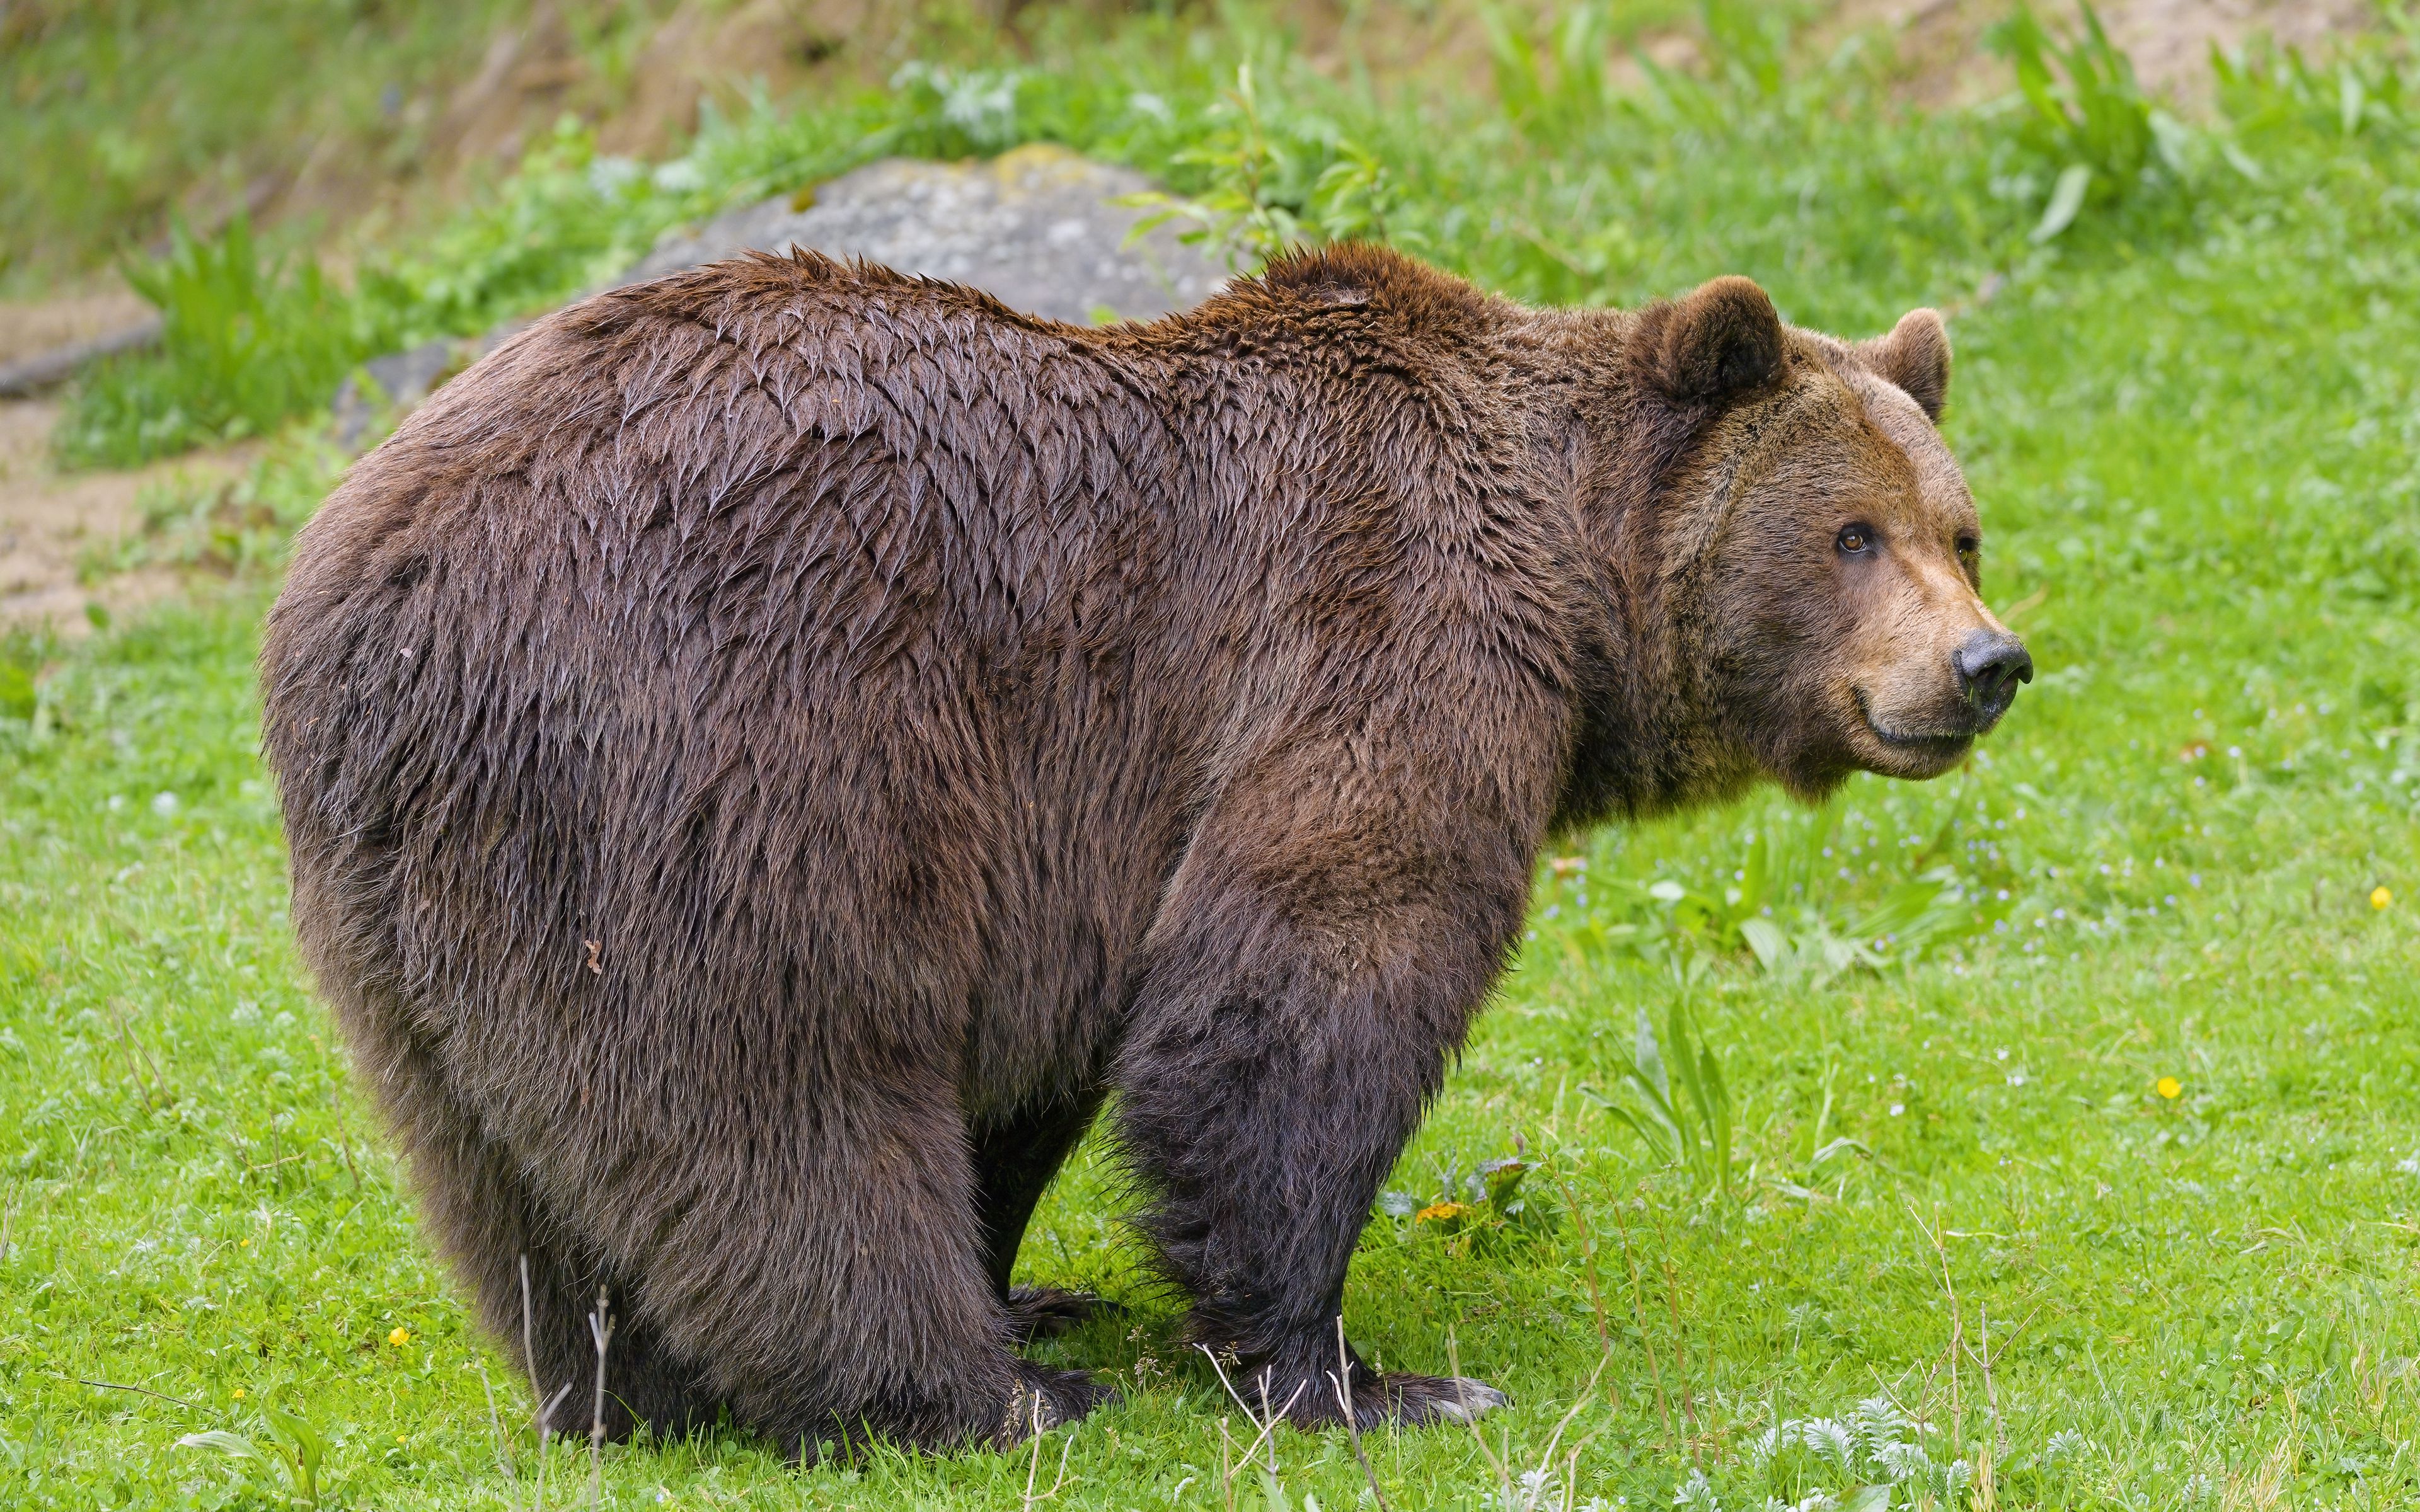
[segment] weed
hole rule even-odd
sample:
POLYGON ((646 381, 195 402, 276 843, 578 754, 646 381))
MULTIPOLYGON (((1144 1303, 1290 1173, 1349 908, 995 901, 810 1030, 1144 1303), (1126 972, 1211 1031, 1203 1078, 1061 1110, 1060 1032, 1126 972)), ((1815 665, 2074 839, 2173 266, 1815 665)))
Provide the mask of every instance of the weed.
POLYGON ((2036 243, 2048 241, 2067 229, 2090 201, 2114 202, 2137 192, 2162 168, 2173 178, 2185 174, 2188 130, 2143 94, 2127 55, 2111 43, 2088 0, 2079 0, 2081 33, 2064 40, 2054 35, 2024 3, 1989 34, 1993 48, 2010 62, 2026 106, 2021 138, 2058 168, 2040 219, 2028 236, 2036 243))
POLYGON ((73 465, 129 465, 200 444, 267 433, 286 418, 323 405, 347 369, 365 352, 352 312, 308 259, 277 259, 257 245, 243 216, 237 216, 216 238, 203 239, 178 224, 166 257, 125 266, 124 276, 131 286, 159 310, 163 323, 161 351, 116 358, 84 378, 55 440, 62 459, 73 465))
POLYGON ((1560 1217, 1549 1200, 1525 1187, 1540 1167, 1540 1162, 1527 1157, 1526 1149, 1521 1155, 1484 1161, 1466 1174, 1451 1158, 1446 1161, 1435 1196, 1424 1202, 1398 1190, 1382 1193, 1376 1211, 1406 1224, 1406 1232, 1442 1236, 1450 1254, 1463 1257, 1513 1235, 1551 1233, 1560 1217))
POLYGON ((1735 1112, 1717 1056, 1700 1039, 1682 998, 1676 995, 1668 1009, 1665 1041, 1659 1041, 1646 1008, 1638 1009, 1633 1059, 1622 1071, 1622 1082, 1633 1096, 1629 1103, 1581 1089, 1638 1134, 1656 1162, 1683 1168, 1694 1190, 1729 1196, 1735 1112))
POLYGON ((270 1447, 265 1450, 256 1440, 228 1430, 209 1430, 180 1437, 178 1446, 213 1450, 233 1459, 274 1466, 284 1474, 287 1485, 287 1501, 315 1510, 321 1505, 320 1472, 327 1454, 327 1441, 306 1418, 272 1405, 263 1405, 259 1412, 271 1433, 270 1447))

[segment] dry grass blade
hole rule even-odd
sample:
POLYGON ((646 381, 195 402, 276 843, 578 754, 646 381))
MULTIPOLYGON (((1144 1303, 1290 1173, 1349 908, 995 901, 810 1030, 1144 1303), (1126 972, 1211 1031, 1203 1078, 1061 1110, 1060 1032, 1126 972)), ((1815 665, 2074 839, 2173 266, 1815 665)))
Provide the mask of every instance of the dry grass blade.
POLYGON ((1332 1378, 1353 1453, 1363 1473, 1373 1498, 1380 1512, 1391 1512, 1391 1507, 1381 1488, 1364 1450, 1357 1426, 1357 1417, 1352 1396, 1350 1355, 1345 1337, 1343 1319, 1340 1313, 1336 1321, 1340 1360, 1339 1372, 1332 1378))
POLYGON ((78 1383, 101 1389, 106 1389, 141 1395, 174 1403, 196 1411, 201 1411, 198 1405, 184 1398, 163 1393, 143 1386, 118 1383, 85 1378, 74 1378, 78 1383))
MULTIPOLYGON (((1299 1382, 1281 1406, 1264 1420, 1236 1391, 1212 1350, 1207 1346, 1196 1345, 1210 1362, 1230 1396, 1259 1431, 1233 1470, 1227 1473, 1231 1485, 1233 1476, 1252 1461, 1264 1442, 1268 1440, 1279 1421, 1289 1412, 1309 1382, 1299 1382)), ((1272 1441, 1270 1469, 1273 1473, 1277 1468, 1274 1444, 1272 1441)), ((1262 1383, 1264 1409, 1266 1379, 1264 1373, 1262 1383)))
POLYGON ((596 1350, 596 1378, 590 1438, 592 1471, 590 1507, 593 1512, 601 1501, 601 1450, 605 1436, 603 1408, 606 1393, 606 1368, 608 1350, 614 1324, 609 1314, 609 1296, 601 1287, 597 1297, 596 1310, 590 1315, 589 1324, 596 1350))
POLYGON ((1032 1450, 1029 1466, 1029 1473, 1023 1498, 1023 1505, 1029 1509, 1034 1504, 1043 1432, 1041 1415, 1041 1396, 1037 1390, 1032 1396, 1030 1412, 1032 1450))
POLYGON ((491 1434, 497 1464, 506 1480, 505 1497, 508 1512, 520 1512, 517 1470, 507 1451, 507 1445, 495 1403, 490 1381, 483 1360, 474 1357, 491 1426, 491 1434))
POLYGON ((1450 1373, 1456 1381, 1463 1419, 1483 1457, 1497 1474, 1502 1494, 1501 1505, 1508 1508, 1517 1505, 1507 1462, 1487 1444, 1467 1395, 1466 1381, 1460 1365, 1456 1334, 1450 1327, 1448 1332, 1449 1365, 1450 1373))

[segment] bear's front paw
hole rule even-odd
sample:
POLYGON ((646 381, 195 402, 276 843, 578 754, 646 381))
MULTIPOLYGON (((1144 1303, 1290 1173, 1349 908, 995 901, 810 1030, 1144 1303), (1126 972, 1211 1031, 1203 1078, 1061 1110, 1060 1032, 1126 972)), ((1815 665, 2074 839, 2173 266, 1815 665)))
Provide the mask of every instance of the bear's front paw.
POLYGON ((1101 1317, 1114 1314, 1119 1308, 1094 1294, 1047 1287, 1019 1286, 1011 1288, 1006 1300, 1006 1313, 1013 1338, 1020 1342, 1061 1335, 1101 1317))
MULTIPOLYGON (((1407 1427, 1469 1422, 1510 1402, 1504 1392, 1475 1379, 1399 1373, 1376 1374, 1356 1357, 1352 1362, 1350 1398, 1357 1428, 1369 1432, 1391 1424, 1407 1427)), ((1341 1426, 1343 1420, 1342 1396, 1337 1386, 1337 1368, 1331 1365, 1323 1369, 1290 1372, 1274 1366, 1248 1372, 1234 1383, 1259 1417, 1264 1392, 1268 1410, 1280 1414, 1300 1430, 1341 1426)))
POLYGON ((1388 1418, 1409 1427, 1445 1422, 1469 1422, 1487 1412, 1510 1405, 1507 1394, 1482 1381, 1467 1378, 1391 1374, 1377 1379, 1375 1394, 1385 1405, 1376 1410, 1356 1398, 1355 1406, 1359 1427, 1367 1428, 1388 1418))

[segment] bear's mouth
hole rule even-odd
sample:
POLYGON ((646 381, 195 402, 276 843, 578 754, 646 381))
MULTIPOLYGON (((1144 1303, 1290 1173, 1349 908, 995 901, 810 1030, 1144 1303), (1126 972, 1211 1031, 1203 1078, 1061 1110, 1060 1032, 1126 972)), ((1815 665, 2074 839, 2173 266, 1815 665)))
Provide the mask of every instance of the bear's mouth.
POLYGON ((1862 689, 1855 689, 1855 697, 1860 716, 1867 728, 1878 741, 1892 748, 1936 758, 1953 757, 1962 752, 1973 741, 1976 732, 1970 729, 1950 733, 1927 732, 1894 729, 1876 718, 1862 689))

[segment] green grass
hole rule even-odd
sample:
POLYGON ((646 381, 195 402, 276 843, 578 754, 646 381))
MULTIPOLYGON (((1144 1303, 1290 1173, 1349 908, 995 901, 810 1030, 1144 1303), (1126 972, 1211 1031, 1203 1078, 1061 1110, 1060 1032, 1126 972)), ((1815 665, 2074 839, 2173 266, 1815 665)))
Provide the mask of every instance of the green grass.
POLYGON ((0 14, 0 159, 11 166, 0 179, 0 282, 31 280, 104 266, 132 242, 160 236, 175 208, 242 204, 249 188, 283 183, 318 153, 362 160, 399 177, 413 170, 452 84, 474 71, 491 28, 519 20, 530 8, 520 0, 462 0, 440 6, 389 4, 384 0, 24 0, 0 14))
MULTIPOLYGON (((1862 332, 2001 273, 1996 297, 1961 315, 1949 429, 1984 507, 1988 592, 2027 635, 2043 672, 1970 766, 1928 787, 1863 780, 1812 817, 1776 799, 1577 842, 1541 880, 1533 938, 1365 1237, 1347 1296, 1355 1336, 1390 1365, 1485 1375, 1515 1396, 1482 1450, 1466 1432, 1375 1435, 1365 1446, 1394 1506, 1500 1505, 1492 1456, 1569 1476, 1584 1504, 1761 1506, 1895 1481, 1895 1504, 1975 1505, 1982 1455, 2001 1507, 2402 1506, 2420 1499, 2420 181, 2393 54, 2367 54, 2354 80, 2286 63, 2235 84, 2170 180, 2143 183, 2035 245, 2063 150, 1999 114, 1906 119, 1821 77, 1668 85, 1658 104, 1581 98, 1548 130, 1479 101, 1390 100, 1309 82, 1273 48, 1260 54, 1258 128, 1204 85, 1253 39, 1219 32, 1192 55, 1146 21, 1132 39, 1017 75, 1015 117, 980 146, 1049 133, 1175 170, 1180 193, 1208 200, 1253 151, 1291 156, 1251 205, 1318 224, 1320 176, 1362 151, 1384 171, 1388 232, 1496 285, 1542 298, 1633 298, 1734 269, 1764 279, 1796 317, 1862 332), (1664 1164, 1634 1129, 1636 1021, 1679 997, 1720 1072, 1729 1103, 1688 1097, 1667 1042, 1676 1115, 1731 1153, 1664 1164), (1796 940, 1842 938, 1926 876, 1935 913, 1868 964, 1765 967, 1741 926, 1766 916, 1796 940), (1510 1155, 1540 1164, 1455 1221, 1406 1217, 1510 1155), (1169 106, 1084 116, 1157 68, 1169 106)), ((281 1473, 176 1442, 212 1429, 273 1445, 262 1409, 292 1410, 327 1437, 327 1504, 400 1509, 508 1505, 480 1367, 508 1425, 531 1405, 507 1355, 474 1338, 290 952, 272 793, 258 762, 250 660, 269 586, 256 572, 80 648, 12 640, 0 655, 0 1448, 15 1505, 276 1506, 281 1473)), ((796 1472, 737 1434, 605 1452, 613 1506, 1002 1507, 1058 1485, 1054 1506, 1219 1507, 1220 1418, 1250 1436, 1119 1240, 1113 1174, 1088 1153, 1047 1199, 1023 1261, 1032 1277, 1099 1288, 1135 1309, 1045 1351, 1121 1377, 1128 1397, 1026 1456, 895 1457, 796 1472)), ((905 92, 892 102, 729 123, 692 153, 700 180, 761 186, 921 130, 934 150, 966 122, 905 92)), ((1283 1431, 1275 1445, 1286 1504, 1368 1505, 1346 1442, 1283 1431)), ((585 1498, 585 1454, 553 1451, 551 1503, 585 1498)), ((524 1502, 536 1454, 519 1432, 506 1448, 524 1502)), ((261 493, 309 492, 302 452, 261 493)))

